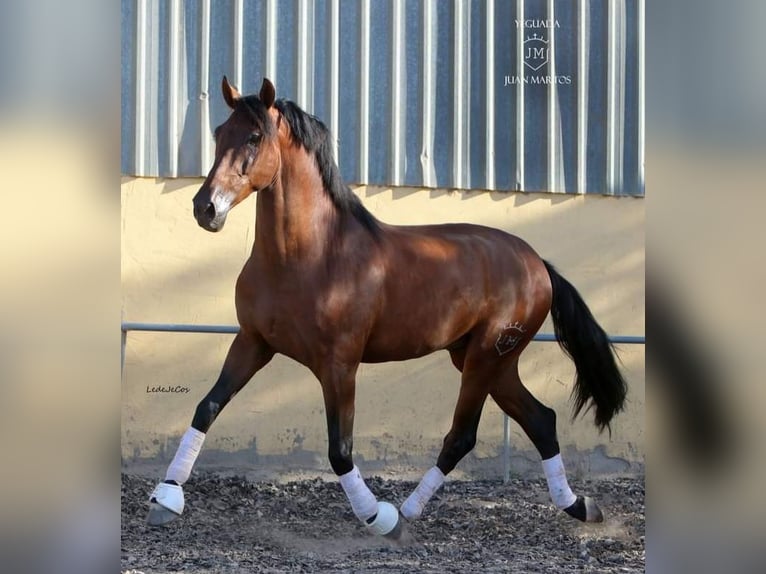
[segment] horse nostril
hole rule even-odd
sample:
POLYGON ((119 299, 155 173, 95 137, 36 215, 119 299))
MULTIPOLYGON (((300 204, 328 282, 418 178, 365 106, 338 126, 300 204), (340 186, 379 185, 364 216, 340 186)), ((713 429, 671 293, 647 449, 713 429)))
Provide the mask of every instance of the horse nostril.
POLYGON ((215 218, 216 212, 214 204, 212 202, 207 204, 207 206, 204 211, 205 216, 211 220, 215 218))

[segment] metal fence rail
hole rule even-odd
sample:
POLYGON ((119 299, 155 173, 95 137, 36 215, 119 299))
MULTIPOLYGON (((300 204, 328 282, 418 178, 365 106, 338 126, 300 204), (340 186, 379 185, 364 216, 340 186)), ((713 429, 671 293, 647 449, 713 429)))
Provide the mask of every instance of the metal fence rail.
MULTIPOLYGON (((124 372, 125 352, 128 332, 163 332, 186 333, 237 334, 240 327, 233 325, 205 325, 162 323, 121 322, 121 372, 124 372)), ((510 418, 503 414, 503 458, 504 466, 503 479, 506 484, 510 477, 510 418)), ((613 344, 636 344, 645 345, 645 336, 623 335, 611 335, 608 340, 613 344)), ((537 333, 532 340, 539 342, 556 342, 555 334, 550 333, 537 333)))
MULTIPOLYGON (((200 333, 235 334, 239 332, 239 327, 235 325, 206 325, 166 323, 123 322, 121 326, 122 333, 126 333, 130 331, 149 332, 177 332, 200 333)), ((609 337, 609 341, 614 344, 645 344, 645 336, 621 335, 613 335, 609 337)), ((541 342, 556 342, 555 335, 551 333, 537 333, 531 340, 541 342)))

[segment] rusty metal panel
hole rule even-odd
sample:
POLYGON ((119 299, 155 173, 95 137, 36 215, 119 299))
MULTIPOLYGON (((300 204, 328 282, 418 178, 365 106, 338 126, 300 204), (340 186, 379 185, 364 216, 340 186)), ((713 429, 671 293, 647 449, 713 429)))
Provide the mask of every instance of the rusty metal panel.
POLYGON ((339 166, 348 183, 434 187, 637 195, 644 195, 644 0, 449 0, 394 0, 387 2, 351 0, 122 0, 122 172, 127 175, 178 177, 205 175, 212 159, 212 130, 228 113, 219 96, 220 77, 225 74, 245 93, 257 91, 264 75, 276 83, 278 96, 289 98, 325 121, 336 137, 339 166))

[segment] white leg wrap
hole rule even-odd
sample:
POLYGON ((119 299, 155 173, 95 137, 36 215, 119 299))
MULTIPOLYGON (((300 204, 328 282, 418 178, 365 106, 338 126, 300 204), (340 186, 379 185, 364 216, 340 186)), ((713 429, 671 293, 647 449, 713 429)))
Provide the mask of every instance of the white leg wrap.
POLYGON ((444 482, 445 476, 439 468, 435 466, 426 472, 423 478, 412 493, 401 506, 400 510, 403 516, 409 520, 416 519, 420 517, 427 503, 436 491, 444 482))
POLYGON ((378 512, 378 504, 376 498, 366 485, 356 464, 351 471, 339 477, 341 485, 351 505, 353 511, 359 520, 365 523, 378 512))
POLYGON ((193 466, 199 454, 206 435, 190 426, 183 436, 177 451, 166 473, 166 480, 173 480, 180 485, 184 484, 188 480, 193 466))
POLYGON ((558 454, 551 458, 542 461, 543 469, 546 477, 551 498, 555 505, 560 509, 564 509, 572 505, 576 500, 576 496, 569 487, 561 455, 558 454))

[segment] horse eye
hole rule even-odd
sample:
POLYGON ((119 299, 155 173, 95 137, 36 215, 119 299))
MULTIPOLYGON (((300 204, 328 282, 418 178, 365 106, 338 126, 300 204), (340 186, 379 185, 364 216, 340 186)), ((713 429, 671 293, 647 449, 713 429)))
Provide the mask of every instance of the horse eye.
POLYGON ((263 135, 259 132, 255 132, 251 134, 250 135, 248 139, 248 143, 254 145, 259 143, 262 136, 263 135))

